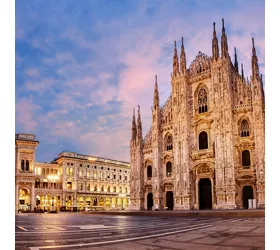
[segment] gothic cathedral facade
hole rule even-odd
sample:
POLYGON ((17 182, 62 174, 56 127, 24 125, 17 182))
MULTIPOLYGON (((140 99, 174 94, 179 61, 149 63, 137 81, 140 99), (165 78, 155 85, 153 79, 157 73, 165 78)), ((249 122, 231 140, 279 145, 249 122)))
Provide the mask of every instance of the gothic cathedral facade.
POLYGON ((172 93, 163 106, 160 108, 157 78, 156 76, 152 111, 152 125, 146 136, 142 138, 142 127, 139 105, 137 122, 133 111, 132 130, 132 137, 130 143, 131 178, 130 187, 131 210, 167 209, 182 210, 205 209, 238 209, 252 207, 265 208, 265 103, 262 77, 259 72, 258 60, 253 38, 252 42, 251 73, 250 79, 244 77, 243 64, 240 72, 236 52, 233 63, 229 55, 227 38, 223 19, 222 23, 221 52, 219 54, 219 46, 214 22, 212 45, 212 58, 200 52, 187 68, 183 39, 179 59, 175 42, 173 62, 173 72, 171 76, 172 93))

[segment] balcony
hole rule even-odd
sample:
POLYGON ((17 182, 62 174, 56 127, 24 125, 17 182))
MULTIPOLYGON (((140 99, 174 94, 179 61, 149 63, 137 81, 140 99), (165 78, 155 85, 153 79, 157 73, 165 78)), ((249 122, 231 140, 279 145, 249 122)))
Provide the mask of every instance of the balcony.
POLYGON ((196 160, 209 158, 213 158, 215 157, 215 153, 213 147, 211 147, 207 149, 198 150, 194 150, 190 152, 190 157, 191 155, 192 160, 196 160))
POLYGON ((255 174, 255 170, 254 166, 238 166, 237 170, 238 172, 238 174, 243 174, 241 175, 246 174, 255 174))

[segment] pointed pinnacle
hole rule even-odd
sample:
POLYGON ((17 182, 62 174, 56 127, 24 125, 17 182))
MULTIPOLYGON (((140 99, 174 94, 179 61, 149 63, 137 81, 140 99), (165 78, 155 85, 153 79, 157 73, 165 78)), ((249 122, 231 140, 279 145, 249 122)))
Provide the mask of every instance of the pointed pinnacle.
POLYGON ((222 18, 222 31, 225 31, 224 22, 224 18, 222 18))

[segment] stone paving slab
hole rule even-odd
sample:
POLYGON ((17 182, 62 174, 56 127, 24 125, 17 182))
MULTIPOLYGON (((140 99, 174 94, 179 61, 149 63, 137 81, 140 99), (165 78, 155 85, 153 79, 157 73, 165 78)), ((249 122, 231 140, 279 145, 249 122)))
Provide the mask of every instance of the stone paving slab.
POLYGON ((127 211, 129 210, 123 211, 93 211, 81 212, 79 213, 92 214, 113 215, 136 216, 152 216, 173 217, 171 216, 180 217, 265 217, 265 210, 263 209, 256 209, 254 210, 244 209, 242 210, 200 210, 178 211, 127 211))

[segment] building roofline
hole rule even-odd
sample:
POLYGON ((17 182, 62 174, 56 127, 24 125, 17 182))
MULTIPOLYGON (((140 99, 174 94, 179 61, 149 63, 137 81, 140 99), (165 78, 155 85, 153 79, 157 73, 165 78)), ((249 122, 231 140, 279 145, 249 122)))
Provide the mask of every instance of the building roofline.
POLYGON ((91 158, 95 158, 98 161, 107 161, 105 160, 117 162, 130 165, 130 162, 127 162, 113 159, 100 157, 95 156, 91 155, 87 155, 76 153, 77 152, 62 151, 57 158, 56 158, 53 160, 57 160, 63 157, 76 159, 87 160, 91 160, 89 159, 85 159, 79 158, 79 156, 91 158), (60 155, 63 153, 73 153, 77 155, 75 156, 60 155))

